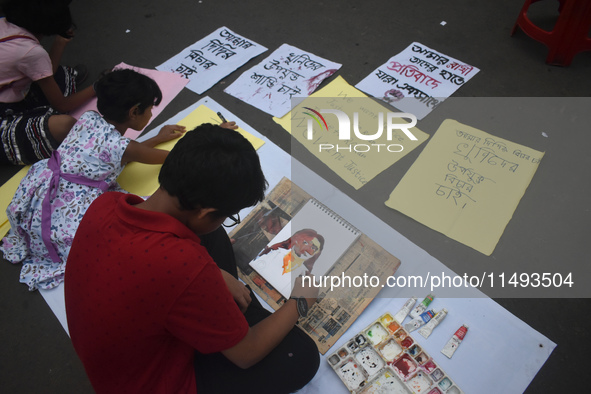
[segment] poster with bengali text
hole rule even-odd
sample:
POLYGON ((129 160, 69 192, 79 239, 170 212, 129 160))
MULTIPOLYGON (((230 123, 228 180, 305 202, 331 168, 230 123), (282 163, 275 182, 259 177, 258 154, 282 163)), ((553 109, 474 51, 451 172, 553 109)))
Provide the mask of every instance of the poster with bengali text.
POLYGON ((442 124, 420 155, 390 195, 386 205, 455 240, 488 255, 492 253, 533 177, 544 153, 495 136, 447 118, 442 124))
POLYGON ((392 105, 402 111, 412 113, 420 120, 426 116, 442 102, 479 72, 479 69, 430 48, 417 42, 413 42, 410 46, 400 53, 392 57, 356 85, 357 88, 392 105))
POLYGON ((320 57, 287 44, 283 44, 262 62, 242 74, 233 84, 226 88, 225 92, 263 111, 276 117, 281 117, 291 110, 291 97, 307 97, 317 88, 320 83, 338 70, 342 65, 320 57))
POLYGON ((186 87, 199 94, 202 94, 220 80, 241 66, 254 57, 266 51, 268 49, 250 40, 237 34, 226 27, 221 27, 209 35, 193 44, 162 64, 155 68, 159 70, 175 72, 190 80, 186 87))

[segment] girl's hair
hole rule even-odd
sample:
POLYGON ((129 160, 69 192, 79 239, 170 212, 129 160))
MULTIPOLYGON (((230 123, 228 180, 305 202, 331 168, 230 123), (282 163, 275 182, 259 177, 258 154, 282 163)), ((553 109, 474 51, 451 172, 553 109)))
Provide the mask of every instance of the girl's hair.
POLYGON ((100 113, 108 120, 120 123, 125 122, 128 118, 129 110, 137 105, 140 114, 144 113, 147 108, 154 105, 158 105, 162 99, 162 94, 160 89, 154 80, 144 75, 130 69, 117 69, 105 75, 96 82, 94 86, 97 97, 97 107, 100 113))
POLYGON ((69 7, 71 0, 5 0, 2 4, 2 10, 8 22, 21 27, 36 35, 48 35, 65 34, 73 25, 73 23, 69 7))

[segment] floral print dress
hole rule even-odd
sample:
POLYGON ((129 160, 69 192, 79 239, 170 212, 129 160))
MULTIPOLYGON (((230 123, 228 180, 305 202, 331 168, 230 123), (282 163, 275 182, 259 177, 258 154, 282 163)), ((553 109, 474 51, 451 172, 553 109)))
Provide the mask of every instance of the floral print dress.
MULTIPOLYGON (((48 191, 53 172, 48 167, 48 158, 34 164, 20 184, 12 201, 6 210, 11 228, 0 247, 5 258, 13 263, 23 262, 20 278, 20 282, 27 284, 30 290, 55 288, 63 281, 66 262, 73 239, 80 221, 89 206, 103 191, 99 188, 79 184, 60 178, 56 196, 51 201, 51 216, 50 239, 57 252, 58 261, 53 261, 42 238, 42 203, 48 191)), ((89 180, 106 182, 111 190, 122 191, 116 181, 123 168, 121 160, 130 140, 124 137, 110 124, 94 111, 88 111, 82 115, 57 150, 61 158, 60 173, 80 175, 89 180)))

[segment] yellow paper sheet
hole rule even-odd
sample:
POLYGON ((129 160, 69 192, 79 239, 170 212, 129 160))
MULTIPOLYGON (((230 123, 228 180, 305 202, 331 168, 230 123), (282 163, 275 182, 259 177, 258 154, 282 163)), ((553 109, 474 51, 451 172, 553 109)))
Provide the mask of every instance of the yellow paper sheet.
POLYGON ((0 188, 0 239, 4 237, 10 229, 10 225, 6 214, 6 210, 12 199, 21 181, 26 175, 31 165, 24 167, 4 184, 0 188))
POLYGON ((491 135, 453 120, 444 121, 427 146, 396 187, 386 202, 388 207, 398 210, 423 224, 487 255, 492 253, 532 178, 544 153, 491 135))
MULTIPOLYGON (((328 127, 324 129, 321 123, 311 140, 306 137, 308 115, 309 111, 303 107, 312 108, 319 112, 321 108, 339 110, 349 115, 351 122, 354 122, 353 113, 358 113, 359 117, 358 125, 364 134, 375 134, 378 128, 379 121, 378 114, 382 113, 384 117, 382 124, 384 124, 388 112, 394 112, 378 103, 347 83, 340 75, 335 80, 306 99, 285 116, 273 119, 289 132, 304 146, 332 170, 357 190, 380 173, 403 157, 427 139, 428 135, 415 127, 408 129, 418 140, 410 140, 401 130, 394 130, 392 140, 386 140, 386 133, 375 140, 370 141, 359 139, 352 131, 350 140, 339 140, 339 122, 336 116, 329 114, 324 116, 328 127), (327 100, 319 99, 323 97, 333 99, 327 100), (298 127, 295 131, 291 127, 298 127), (367 132, 363 126, 367 126, 367 132)), ((400 119, 396 122, 406 122, 400 119)))
MULTIPOLYGON (((158 176, 161 165, 152 165, 135 162, 127 164, 117 180, 121 187, 131 193, 142 196, 148 196, 154 193, 159 187, 158 176)), ((197 126, 206 123, 219 124, 220 120, 216 113, 212 110, 205 106, 201 105, 184 118, 178 124, 186 127, 187 130, 191 130, 197 126)), ((238 127, 238 131, 258 150, 265 142, 242 129, 238 127)), ((176 139, 159 145, 156 148, 170 151, 178 141, 180 139, 176 139)))

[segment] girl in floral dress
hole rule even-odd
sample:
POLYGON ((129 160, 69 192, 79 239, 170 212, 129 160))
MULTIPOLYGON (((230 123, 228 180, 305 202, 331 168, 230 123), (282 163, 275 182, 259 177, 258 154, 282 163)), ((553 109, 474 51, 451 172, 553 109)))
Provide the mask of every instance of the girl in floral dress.
POLYGON ((152 116, 151 109, 161 101, 162 95, 158 85, 150 78, 131 70, 116 70, 101 78, 95 85, 98 109, 102 114, 92 111, 84 113, 52 156, 33 165, 21 182, 7 211, 11 227, 0 248, 4 253, 5 258, 13 263, 23 263, 19 282, 29 285, 29 290, 54 288, 63 281, 67 257, 78 225, 88 207, 99 195, 108 190, 120 190, 116 180, 127 162, 134 161, 151 164, 162 164, 169 151, 154 149, 157 144, 177 138, 184 132, 185 128, 177 125, 165 125, 156 136, 140 144, 122 136, 127 129, 142 130, 152 116))

